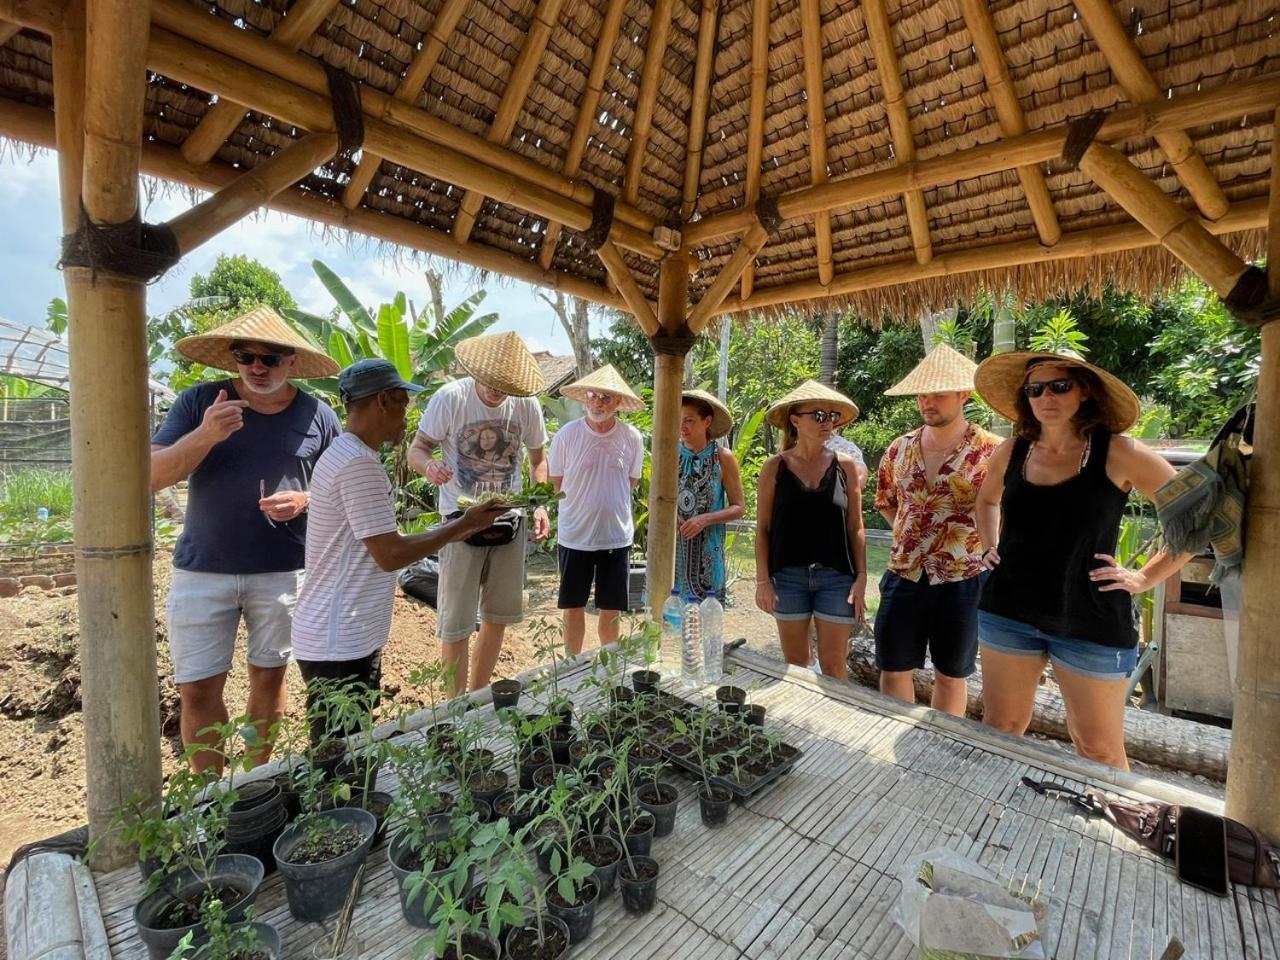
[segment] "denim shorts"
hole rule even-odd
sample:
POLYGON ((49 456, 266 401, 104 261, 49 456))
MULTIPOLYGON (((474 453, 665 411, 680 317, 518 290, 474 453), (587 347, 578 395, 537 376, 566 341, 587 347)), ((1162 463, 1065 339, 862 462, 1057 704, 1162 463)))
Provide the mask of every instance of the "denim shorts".
POLYGON ((774 588, 776 600, 774 618, 785 621, 800 621, 813 617, 827 622, 852 624, 854 620, 853 606, 847 601, 854 579, 850 575, 819 564, 807 566, 790 566, 782 568, 770 578, 774 588))
POLYGON ((1113 647, 1086 640, 1064 638, 1047 634, 1026 623, 979 610, 978 631, 981 645, 1006 654, 1037 657, 1047 657, 1059 668, 1093 679, 1106 680, 1120 680, 1130 676, 1137 662, 1137 647, 1121 648, 1113 647))

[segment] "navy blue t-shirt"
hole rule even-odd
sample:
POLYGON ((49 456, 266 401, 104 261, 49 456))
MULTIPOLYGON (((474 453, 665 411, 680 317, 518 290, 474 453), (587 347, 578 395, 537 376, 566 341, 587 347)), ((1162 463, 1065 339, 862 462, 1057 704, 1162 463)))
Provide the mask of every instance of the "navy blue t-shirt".
MULTIPOLYGON (((286 490, 308 490, 316 460, 342 430, 335 412, 326 404, 300 390, 291 404, 281 412, 267 416, 245 407, 243 427, 213 447, 188 478, 188 504, 184 528, 175 550, 174 567, 195 572, 242 574, 294 571, 304 567, 306 515, 272 525, 259 507, 259 497, 286 490)), ((230 379, 192 386, 181 393, 151 443, 168 447, 198 427, 220 390, 226 389, 229 400, 239 397, 230 379)))

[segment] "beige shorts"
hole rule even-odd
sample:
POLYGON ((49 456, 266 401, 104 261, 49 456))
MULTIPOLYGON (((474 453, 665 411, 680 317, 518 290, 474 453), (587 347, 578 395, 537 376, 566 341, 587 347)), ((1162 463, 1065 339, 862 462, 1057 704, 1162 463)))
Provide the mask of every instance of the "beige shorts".
POLYGON ((527 534, 527 520, 511 543, 494 547, 478 547, 462 542, 448 543, 440 552, 440 574, 437 603, 437 636, 444 642, 461 641, 474 633, 478 611, 481 621, 499 624, 519 623, 523 618, 524 563, 527 534))

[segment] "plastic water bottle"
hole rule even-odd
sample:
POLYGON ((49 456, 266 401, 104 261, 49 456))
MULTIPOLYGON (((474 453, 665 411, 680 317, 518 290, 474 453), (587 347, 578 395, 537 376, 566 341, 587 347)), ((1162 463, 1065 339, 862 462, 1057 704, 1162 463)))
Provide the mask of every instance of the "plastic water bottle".
POLYGON ((723 662, 724 648, 723 625, 724 620, 723 609, 717 597, 709 595, 700 603, 700 611, 702 642, 704 654, 704 679, 707 684, 718 684, 723 675, 723 662))
POLYGON ((695 689, 703 685, 703 669, 702 658, 703 652, 700 637, 700 611, 696 597, 689 596, 686 601, 682 616, 682 683, 686 688, 695 689))
POLYGON ((37 521, 46 522, 49 520, 50 515, 49 508, 42 506, 38 508, 37 507, 36 516, 37 521))
POLYGON ((682 639, 682 603, 678 591, 673 589, 670 595, 663 604, 662 610, 660 647, 662 660, 674 664, 681 647, 682 639))

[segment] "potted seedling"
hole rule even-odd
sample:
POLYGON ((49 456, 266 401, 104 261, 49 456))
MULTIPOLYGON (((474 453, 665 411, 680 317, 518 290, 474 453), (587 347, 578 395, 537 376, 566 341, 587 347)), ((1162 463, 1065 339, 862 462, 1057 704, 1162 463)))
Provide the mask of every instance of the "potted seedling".
POLYGON ((484 914, 471 911, 468 896, 475 871, 486 866, 495 853, 503 844, 503 839, 508 832, 507 824, 501 822, 474 829, 465 839, 464 844, 445 868, 428 873, 428 865, 409 879, 409 884, 425 888, 426 897, 434 905, 429 920, 435 928, 435 936, 419 940, 419 950, 429 942, 438 960, 498 960, 501 952, 498 940, 482 928, 484 914))
POLYGON ((449 695, 456 672, 456 666, 442 661, 437 661, 428 665, 421 665, 410 673, 409 682, 415 689, 426 692, 425 700, 433 721, 426 731, 427 738, 443 751, 447 751, 451 745, 452 724, 441 717, 440 705, 449 699, 449 695))
POLYGON ((512 678, 503 678, 491 682, 490 687, 493 706, 497 710, 516 707, 519 701, 523 686, 520 680, 512 678))
POLYGON ((652 620, 642 619, 628 633, 626 637, 620 639, 619 643, 624 644, 629 651, 634 651, 644 667, 631 673, 632 686, 636 693, 645 696, 656 693, 661 679, 661 674, 653 668, 659 658, 661 629, 659 625, 652 620))
POLYGON ((658 862, 649 855, 654 832, 655 821, 651 813, 627 807, 627 802, 631 794, 631 785, 627 760, 627 752, 624 748, 618 755, 616 769, 605 785, 605 795, 611 821, 613 834, 621 844, 624 860, 620 865, 618 875, 625 910, 632 913, 647 913, 652 907, 656 897, 656 888, 659 871, 658 862))
POLYGON ((559 675, 565 652, 561 626, 544 619, 537 619, 530 624, 530 639, 534 642, 537 655, 550 663, 533 684, 535 691, 546 698, 546 713, 558 718, 557 725, 562 726, 572 722, 573 710, 572 703, 567 693, 561 691, 559 675))
POLYGON ((733 795, 727 788, 714 783, 713 779, 719 772, 719 759, 710 747, 714 726, 713 716, 706 708, 696 712, 689 723, 677 717, 675 721, 676 731, 682 736, 688 736, 692 752, 700 771, 701 783, 699 787, 700 812, 703 823, 711 828, 721 826, 726 822, 733 795))
POLYGON ((272 925, 253 921, 253 907, 247 908, 243 921, 237 923, 230 920, 222 903, 216 899, 209 899, 202 904, 201 915, 203 935, 198 938, 194 930, 186 933, 170 956, 170 960, 280 960, 282 953, 280 935, 272 925))
POLYGON ((763 727, 766 714, 766 709, 765 705, 754 702, 754 695, 760 688, 761 684, 757 681, 747 688, 747 696, 741 714, 747 723, 756 727, 763 727))
POLYGON ((581 848, 577 838, 582 815, 579 809, 583 798, 567 777, 561 776, 547 795, 545 812, 535 821, 534 836, 543 835, 546 854, 544 867, 552 878, 545 888, 549 913, 565 922, 571 943, 579 943, 590 935, 597 906, 602 893, 602 886, 594 865, 587 859, 578 855, 581 848), (554 824, 554 830, 538 830, 539 822, 554 824))
POLYGON ((538 877, 530 851, 533 845, 525 842, 535 836, 535 824, 531 824, 509 838, 499 857, 499 869, 489 877, 489 884, 494 884, 496 876, 517 901, 530 900, 531 911, 520 924, 508 931, 504 940, 506 955, 511 960, 561 960, 570 949, 570 934, 565 922, 549 912, 546 889, 538 877))

